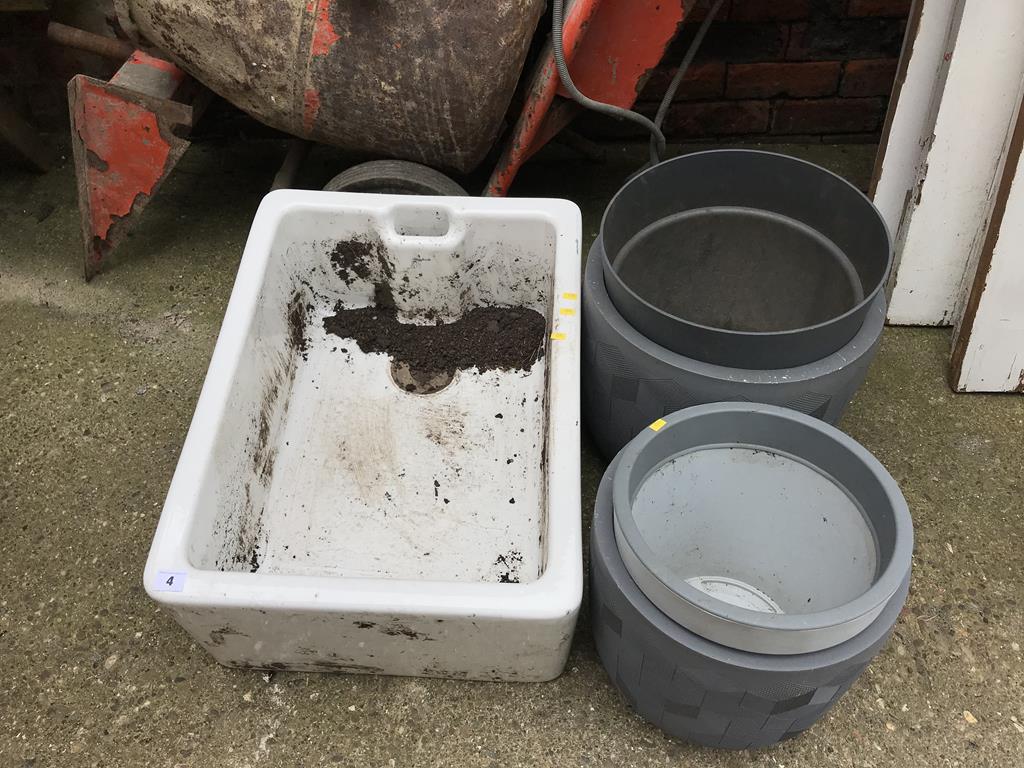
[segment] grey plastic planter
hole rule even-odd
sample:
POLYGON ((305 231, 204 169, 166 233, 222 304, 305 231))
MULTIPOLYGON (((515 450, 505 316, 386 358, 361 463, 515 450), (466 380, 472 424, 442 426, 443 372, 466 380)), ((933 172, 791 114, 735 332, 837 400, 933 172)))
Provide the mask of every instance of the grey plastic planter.
POLYGON ((612 479, 618 465, 614 462, 603 478, 597 497, 591 533, 590 574, 591 623, 599 656, 613 683, 637 713, 672 736, 708 746, 736 749, 764 747, 799 734, 821 718, 854 683, 864 669, 886 644, 909 590, 909 574, 875 620, 857 636, 823 651, 785 656, 751 653, 716 644, 680 626, 655 607, 631 578, 620 556, 613 532, 612 479))
POLYGON ((758 370, 714 365, 680 355, 646 338, 623 318, 613 305, 606 289, 600 252, 595 243, 586 263, 582 306, 583 322, 583 416, 599 448, 609 459, 653 420, 685 407, 716 401, 748 401, 782 405, 835 424, 865 377, 883 331, 886 307, 884 293, 877 293, 859 331, 844 347, 811 363, 789 368, 758 370))
POLYGON ((884 221, 869 199, 842 178, 811 163, 780 154, 746 150, 716 150, 680 156, 648 169, 625 184, 607 207, 594 247, 600 256, 608 293, 621 315, 646 338, 679 354, 708 363, 750 369, 776 369, 809 364, 839 350, 858 333, 884 285, 892 259, 891 241, 884 221))
POLYGON ((619 552, 634 582, 662 612, 691 631, 728 647, 759 653, 792 654, 822 650, 848 640, 868 627, 889 603, 910 571, 913 533, 910 513, 895 480, 865 448, 832 426, 785 408, 747 403, 715 403, 677 412, 647 428, 620 452, 612 485, 615 529, 619 552))

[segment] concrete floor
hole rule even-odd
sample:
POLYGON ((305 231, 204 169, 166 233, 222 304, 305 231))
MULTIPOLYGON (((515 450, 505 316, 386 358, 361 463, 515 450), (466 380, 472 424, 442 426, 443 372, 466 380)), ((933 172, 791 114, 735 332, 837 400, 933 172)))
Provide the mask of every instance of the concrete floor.
MULTIPOLYGON (((946 330, 889 329, 868 381, 841 425, 888 466, 903 488, 917 522, 913 590, 892 642, 832 713, 809 733, 768 751, 729 754, 674 742, 630 714, 607 680, 594 652, 584 611, 566 673, 553 683, 535 685, 282 673, 271 676, 219 667, 143 594, 141 572, 163 499, 199 391, 253 211, 274 172, 281 148, 271 142, 230 147, 204 146, 191 149, 107 274, 83 285, 73 174, 67 166, 41 177, 5 171, 0 186, 0 652, 0 765, 300 766, 608 766, 631 765, 736 766, 1018 766, 1024 764, 1022 435, 1024 431, 1024 397, 952 395, 943 380, 950 337, 946 330)), ((563 151, 525 172, 515 192, 567 196, 582 202, 588 236, 595 231, 603 204, 633 165, 618 151, 604 166, 587 163, 563 151)), ((793 148, 864 183, 871 148, 793 148)), ((588 448, 584 458, 584 504, 590 504, 601 465, 588 448)), ((314 184, 335 172, 330 153, 316 152, 306 170, 314 184)))

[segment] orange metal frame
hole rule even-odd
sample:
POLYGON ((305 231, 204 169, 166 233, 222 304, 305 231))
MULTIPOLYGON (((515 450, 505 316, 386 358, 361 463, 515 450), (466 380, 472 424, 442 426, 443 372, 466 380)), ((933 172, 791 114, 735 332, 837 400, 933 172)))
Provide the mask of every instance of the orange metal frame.
POLYGON ((85 255, 85 277, 89 280, 99 271, 106 256, 125 238, 139 216, 189 145, 186 136, 201 109, 197 98, 184 103, 175 99, 192 84, 187 75, 175 65, 137 49, 108 82, 81 75, 74 76, 68 87, 72 145, 75 163, 85 255))
MULTIPOLYGON (((566 58, 574 81, 580 91, 592 99, 626 108, 632 107, 648 73, 658 64, 684 16, 683 3, 669 0, 576 0, 569 8, 565 18, 563 41, 566 58)), ((484 196, 504 196, 523 163, 572 120, 580 108, 568 99, 561 87, 550 40, 541 53, 530 79, 522 112, 484 191, 484 196)))

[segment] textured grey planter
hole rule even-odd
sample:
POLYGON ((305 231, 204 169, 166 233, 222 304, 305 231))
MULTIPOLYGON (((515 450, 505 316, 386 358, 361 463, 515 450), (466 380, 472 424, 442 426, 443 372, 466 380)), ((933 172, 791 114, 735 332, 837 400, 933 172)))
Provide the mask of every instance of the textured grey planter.
POLYGON ((652 421, 680 409, 698 404, 720 401, 748 401, 782 405, 835 424, 864 379, 877 348, 884 325, 885 307, 884 293, 877 293, 858 333, 842 348, 811 363, 788 368, 757 370, 714 365, 680 355, 646 338, 626 321, 612 303, 605 286, 601 255, 595 244, 586 263, 583 296, 583 366, 582 386, 584 419, 602 453, 609 459, 652 421))
POLYGON ((680 626, 656 608, 632 580, 619 554, 613 530, 612 477, 617 467, 614 462, 602 480, 596 502, 591 535, 590 577, 591 621, 598 653, 614 685, 638 714, 675 737, 705 745, 734 749, 764 747, 798 734, 820 719, 850 687, 886 643, 909 590, 909 575, 876 619, 860 634, 824 651, 784 656, 753 653, 732 649, 707 640, 680 626))
POLYGON ((892 257, 891 241, 883 218, 867 198, 844 179, 812 163, 779 154, 746 150, 715 150, 681 156, 652 167, 627 182, 608 205, 594 247, 600 256, 608 293, 621 315, 645 337, 681 355, 713 364, 751 369, 773 369, 810 364, 842 348, 858 333, 886 281, 892 257))
POLYGON ((788 409, 748 403, 717 403, 678 411, 644 430, 620 452, 613 481, 614 522, 618 550, 633 580, 660 610, 682 626, 721 645, 757 653, 796 654, 822 650, 840 644, 866 629, 883 610, 910 573, 913 538, 912 521, 904 498, 893 478, 865 448, 832 426, 788 409))

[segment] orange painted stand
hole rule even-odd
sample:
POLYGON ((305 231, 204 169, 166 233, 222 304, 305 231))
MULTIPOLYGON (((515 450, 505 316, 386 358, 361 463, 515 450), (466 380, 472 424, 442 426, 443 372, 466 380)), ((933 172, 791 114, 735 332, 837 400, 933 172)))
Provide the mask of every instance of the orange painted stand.
MULTIPOLYGON (((580 91, 595 100, 626 108, 632 107, 648 73, 659 63, 684 16, 683 4, 653 0, 575 0, 566 13, 563 34, 564 50, 573 80, 580 91)), ((549 41, 542 51, 530 79, 524 107, 484 192, 485 196, 504 196, 522 164, 571 121, 581 109, 567 98, 561 87, 551 45, 549 41)))
POLYGON ((136 50, 108 82, 80 75, 73 78, 68 86, 72 139, 85 250, 85 275, 88 280, 98 272, 106 255, 124 238, 138 216, 189 145, 185 138, 195 118, 195 105, 173 99, 188 88, 192 81, 174 64, 136 50))

